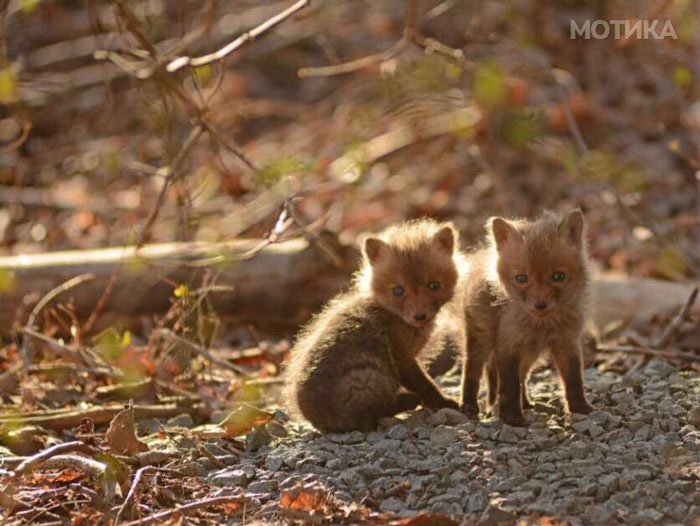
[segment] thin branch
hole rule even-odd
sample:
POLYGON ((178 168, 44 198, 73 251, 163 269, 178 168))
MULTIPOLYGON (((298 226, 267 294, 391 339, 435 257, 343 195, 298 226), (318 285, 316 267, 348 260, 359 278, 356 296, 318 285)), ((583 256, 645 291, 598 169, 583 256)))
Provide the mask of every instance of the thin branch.
POLYGON ((133 507, 134 501, 136 500, 137 490, 142 478, 146 475, 155 474, 158 470, 158 468, 153 466, 145 466, 137 470, 128 493, 124 501, 118 511, 114 522, 114 526, 118 524, 124 514, 133 507))
POLYGON ((145 242, 148 234, 159 214, 167 193, 172 183, 176 178, 187 156, 198 140, 204 132, 204 128, 201 124, 196 126, 191 130, 190 134, 170 166, 165 167, 159 170, 159 175, 165 177, 164 183, 153 207, 142 229, 138 239, 137 246, 142 246, 145 242))
POLYGON ((238 366, 227 361, 218 358, 212 355, 208 350, 201 346, 176 334, 168 329, 158 329, 157 332, 167 338, 171 340, 186 346, 191 350, 199 354, 212 363, 237 373, 238 374, 245 377, 250 377, 249 373, 238 366))
POLYGON ((328 77, 342 75, 356 72, 390 60, 405 50, 408 44, 408 39, 402 38, 386 51, 371 55, 347 62, 330 66, 320 67, 308 67, 300 68, 297 73, 300 78, 319 77, 328 77))
POLYGON ((659 350, 645 347, 631 346, 600 345, 596 348, 598 352, 609 353, 620 353, 636 355, 644 355, 664 358, 674 360, 696 363, 700 363, 700 355, 678 351, 659 350))
POLYGON ((140 526, 168 520, 174 516, 181 515, 193 510, 207 507, 221 505, 229 503, 238 503, 245 501, 245 497, 238 495, 231 495, 229 496, 219 496, 192 502, 178 507, 135 520, 126 524, 125 526, 140 526))
POLYGON ((43 450, 36 454, 26 458, 19 464, 15 470, 16 474, 22 474, 31 470, 39 466, 52 457, 78 451, 83 452, 91 448, 80 440, 58 444, 43 450))
POLYGON ((141 30, 139 22, 137 18, 134 14, 125 4, 123 0, 113 0, 117 16, 124 24, 127 29, 135 38, 142 47, 147 51, 150 56, 154 57, 157 55, 157 51, 153 45, 149 41, 141 30))
POLYGON ((696 286, 693 290, 684 306, 680 309, 678 313, 668 325, 653 346, 655 349, 663 349, 667 347, 676 340, 677 337, 684 322, 689 319, 690 312, 697 298, 700 286, 696 286))
MULTIPOLYGON (((37 317, 44 307, 50 303, 54 299, 61 294, 84 282, 89 281, 95 278, 94 274, 90 273, 86 273, 75 277, 65 282, 51 290, 36 304, 29 316, 26 327, 32 331, 36 328, 34 325, 37 317)), ((21 350, 25 371, 29 368, 31 359, 30 354, 29 341, 25 339, 22 343, 21 350)))
POLYGON ((287 9, 267 20, 258 26, 240 36, 225 46, 215 52, 199 57, 189 57, 185 56, 176 58, 166 65, 166 70, 171 73, 176 71, 188 65, 192 67, 200 67, 223 59, 246 44, 255 40, 268 32, 296 13, 310 4, 310 0, 299 0, 287 9))
POLYGON ((202 124, 213 138, 221 144, 226 149, 232 153, 254 173, 258 173, 259 169, 251 160, 229 141, 226 138, 212 123, 202 120, 202 124))

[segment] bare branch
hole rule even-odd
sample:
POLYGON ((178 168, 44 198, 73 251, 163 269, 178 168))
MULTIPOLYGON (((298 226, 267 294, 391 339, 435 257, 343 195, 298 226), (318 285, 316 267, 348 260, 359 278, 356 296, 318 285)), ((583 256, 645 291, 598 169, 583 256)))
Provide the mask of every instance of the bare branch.
POLYGON ((181 167, 190 151, 194 146, 204 131, 203 125, 197 125, 191 130, 190 134, 170 166, 162 168, 158 171, 158 175, 165 176, 165 180, 155 203, 142 229, 138 239, 137 246, 142 246, 145 242, 148 234, 159 214, 167 193, 172 183, 176 178, 179 173, 181 167))
POLYGON ((272 17, 253 29, 245 33, 215 52, 199 57, 189 57, 185 56, 176 58, 166 65, 166 70, 172 73, 186 66, 197 67, 203 66, 223 59, 246 44, 251 42, 262 36, 302 9, 310 4, 310 0, 299 0, 287 9, 272 17))

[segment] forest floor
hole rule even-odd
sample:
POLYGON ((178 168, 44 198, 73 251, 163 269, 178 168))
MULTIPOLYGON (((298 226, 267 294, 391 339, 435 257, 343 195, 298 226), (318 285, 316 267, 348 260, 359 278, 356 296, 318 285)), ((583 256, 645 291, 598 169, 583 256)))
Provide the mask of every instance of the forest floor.
MULTIPOLYGON (((642 369, 625 376, 592 368, 586 371, 586 385, 597 410, 588 416, 574 415, 573 420, 563 414, 558 383, 548 369, 535 375, 529 388, 535 405, 526 428, 511 427, 489 417, 474 423, 457 411, 446 409, 433 413, 421 410, 384 420, 381 431, 320 435, 304 425, 286 424, 283 436, 243 456, 238 464, 210 473, 206 479, 216 485, 241 487, 261 501, 277 501, 279 491, 302 487, 310 491, 327 491, 328 498, 349 505, 357 501, 372 509, 408 517, 427 512, 444 514, 458 520, 486 524, 549 517, 576 524, 694 524, 700 515, 700 379, 696 374, 680 372, 665 362, 652 360, 642 369)), ((442 382, 456 396, 458 377, 450 374, 442 382)), ((254 436, 248 446, 256 447, 254 436)))
MULTIPOLYGON (((535 524, 695 524, 700 518, 700 377, 692 371, 681 371, 664 361, 653 359, 644 366, 622 375, 601 365, 585 370, 588 397, 597 409, 589 415, 564 416, 557 379, 548 368, 535 372, 528 387, 535 407, 527 413, 527 428, 508 427, 488 414, 476 423, 455 410, 418 410, 382 420, 378 431, 323 435, 269 405, 269 412, 255 410, 253 430, 242 439, 224 435, 237 418, 229 415, 221 426, 196 425, 189 413, 178 414, 161 424, 147 418, 137 426, 142 449, 129 457, 140 461, 143 480, 126 478, 115 492, 134 494, 110 509, 147 524, 159 517, 176 519, 178 511, 171 504, 202 509, 189 512, 193 524, 278 524, 298 521, 304 524, 358 524, 437 525, 513 523, 516 519, 535 524)), ((10 458, 10 464, 19 474, 0 468, 0 487, 7 507, 14 510, 10 524, 36 524, 73 509, 74 518, 107 517, 97 510, 110 505, 104 479, 80 467, 34 460, 26 471, 10 458)), ((454 369, 441 379, 446 392, 456 397, 460 380, 454 369)), ((115 439, 111 428, 107 435, 112 448, 129 441, 128 433, 115 439)), ((110 457, 107 447, 91 453, 97 464, 110 457)), ((211 416, 218 422, 226 413, 211 416)))

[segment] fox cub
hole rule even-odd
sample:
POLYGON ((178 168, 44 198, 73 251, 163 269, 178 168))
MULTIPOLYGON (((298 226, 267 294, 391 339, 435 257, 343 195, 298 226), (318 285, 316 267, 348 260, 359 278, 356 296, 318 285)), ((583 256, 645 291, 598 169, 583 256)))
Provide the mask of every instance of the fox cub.
POLYGON ((374 429, 379 418, 414 408, 421 402, 429 408, 459 407, 455 401, 444 397, 419 363, 420 354, 429 343, 441 321, 436 319, 448 310, 441 307, 452 300, 459 281, 457 235, 451 224, 421 220, 390 227, 375 237, 366 238, 363 248, 363 262, 349 291, 334 298, 300 334, 292 352, 287 381, 287 398, 305 418, 321 431, 334 432, 374 429))
POLYGON ((519 426, 524 424, 523 407, 530 407, 525 386, 531 368, 544 351, 549 351, 560 377, 569 412, 588 413, 593 409, 586 399, 584 392, 580 344, 587 304, 589 275, 584 218, 580 209, 564 215, 547 211, 536 221, 508 220, 497 217, 490 219, 488 225, 490 246, 470 256, 471 270, 466 280, 464 295, 467 325, 467 347, 463 373, 462 392, 463 409, 471 418, 478 415, 477 399, 480 381, 485 365, 488 372, 488 399, 492 406, 498 401, 499 417, 506 423, 519 426))

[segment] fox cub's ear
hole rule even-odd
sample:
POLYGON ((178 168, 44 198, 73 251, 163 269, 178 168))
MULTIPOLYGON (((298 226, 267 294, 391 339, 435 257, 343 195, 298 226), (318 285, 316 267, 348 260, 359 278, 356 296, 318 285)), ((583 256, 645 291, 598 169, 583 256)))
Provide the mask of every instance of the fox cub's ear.
POLYGON ((452 223, 447 223, 434 235, 433 242, 438 249, 443 251, 448 254, 453 254, 457 243, 458 235, 454 226, 452 223))
POLYGON ((573 245, 580 248, 583 244, 585 225, 585 220, 582 212, 580 209, 576 209, 568 214, 561 223, 559 229, 561 233, 565 238, 568 241, 573 245))
POLYGON ((487 223, 487 227, 496 246, 499 251, 503 249, 509 242, 520 237, 520 235, 516 228, 508 221, 500 217, 491 217, 487 223))
POLYGON ((377 263, 384 258, 389 250, 389 246, 383 241, 377 238, 371 237, 367 237, 364 242, 363 252, 366 259, 373 265, 377 263))

